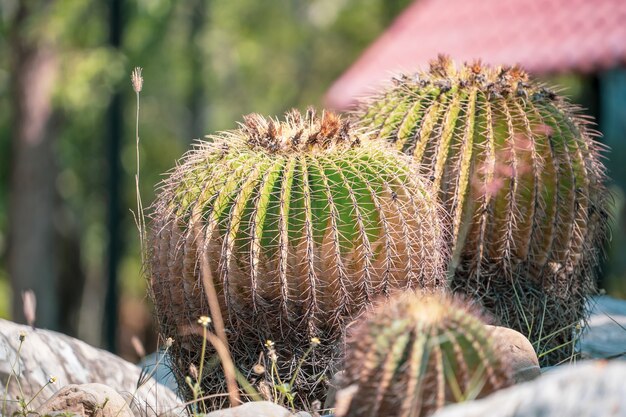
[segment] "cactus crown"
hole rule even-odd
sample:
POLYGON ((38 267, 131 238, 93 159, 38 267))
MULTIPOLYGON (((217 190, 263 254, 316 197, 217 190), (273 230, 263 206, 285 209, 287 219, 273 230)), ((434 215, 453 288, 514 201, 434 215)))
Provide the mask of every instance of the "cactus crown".
POLYGON ((480 397, 512 383, 511 372, 500 351, 490 338, 490 331, 484 324, 484 317, 476 308, 457 298, 437 293, 429 295, 407 292, 396 296, 370 313, 357 324, 349 338, 345 371, 341 384, 353 393, 349 406, 338 404, 338 416, 389 416, 416 417, 428 415, 447 404, 480 397))
POLYGON ((154 206, 150 263, 151 285, 164 334, 173 337, 197 316, 208 314, 198 269, 198 259, 205 255, 214 279, 222 310, 229 324, 233 346, 241 351, 235 355, 241 368, 251 367, 258 359, 263 340, 270 339, 293 354, 302 346, 306 351, 310 337, 318 337, 332 347, 342 334, 345 325, 376 297, 398 288, 433 288, 442 285, 444 251, 438 204, 407 157, 352 129, 335 114, 324 112, 318 118, 312 110, 303 115, 291 110, 282 122, 257 115, 247 116, 240 128, 211 137, 211 142, 202 142, 185 156, 182 163, 165 182, 154 206))
MULTIPOLYGON (((556 98, 556 94, 543 87, 537 87, 529 83, 528 74, 519 66, 492 67, 483 65, 480 60, 458 67, 448 56, 440 55, 437 60, 431 61, 428 74, 416 74, 413 81, 421 87, 433 86, 443 92, 456 88, 478 87, 495 96, 507 96, 512 94, 527 97, 530 92, 552 99, 556 98)), ((398 83, 411 83, 410 77, 403 75, 394 81, 398 83)))
POLYGON ((244 117, 244 122, 241 126, 239 132, 253 149, 259 148, 271 153, 291 154, 295 152, 306 152, 323 151, 338 148, 352 148, 360 144, 361 136, 350 128, 350 123, 332 112, 323 112, 321 116, 317 117, 314 108, 309 108, 304 116, 298 110, 292 110, 286 113, 284 121, 264 117, 258 114, 252 114, 244 117))
POLYGON ((600 157, 600 147, 594 140, 595 132, 589 127, 590 121, 575 107, 551 90, 532 80, 519 67, 488 67, 479 62, 457 66, 447 57, 439 57, 426 72, 396 78, 390 87, 363 104, 355 116, 358 126, 372 132, 374 136, 388 141, 420 163, 450 214, 451 258, 448 267, 453 289, 480 296, 488 308, 507 325, 527 335, 538 352, 549 351, 549 362, 556 363, 569 357, 572 351, 571 328, 585 316, 585 299, 594 287, 594 279, 606 235, 607 191, 603 184, 605 176, 600 157))

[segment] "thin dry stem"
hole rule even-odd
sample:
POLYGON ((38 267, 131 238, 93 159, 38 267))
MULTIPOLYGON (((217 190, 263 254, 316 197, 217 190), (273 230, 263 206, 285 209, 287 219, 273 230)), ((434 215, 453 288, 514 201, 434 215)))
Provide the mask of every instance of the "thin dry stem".
POLYGON ((224 344, 220 338, 211 332, 206 332, 205 336, 208 341, 212 344, 220 358, 226 379, 230 402, 232 407, 242 404, 239 394, 238 386, 236 380, 236 370, 229 351, 227 344, 224 344))
POLYGON ((140 144, 139 131, 140 95, 143 85, 142 68, 136 67, 131 74, 131 79, 134 91, 136 92, 136 171, 135 180, 136 192, 137 212, 134 218, 139 233, 141 258, 143 265, 145 262, 145 248, 146 232, 144 210, 139 186, 140 170, 140 153, 139 148, 140 144))
MULTIPOLYGON (((236 380, 235 367, 230 354, 225 328, 212 273, 208 261, 206 251, 202 251, 200 259, 200 272, 204 291, 206 296, 217 337, 212 334, 205 333, 205 335, 214 347, 220 357, 226 380, 231 406, 235 406, 241 403, 239 395, 238 386, 236 380)), ((199 230, 198 223, 194 221, 196 236, 197 239, 199 230)), ((196 219, 200 216, 196 211, 196 219)))

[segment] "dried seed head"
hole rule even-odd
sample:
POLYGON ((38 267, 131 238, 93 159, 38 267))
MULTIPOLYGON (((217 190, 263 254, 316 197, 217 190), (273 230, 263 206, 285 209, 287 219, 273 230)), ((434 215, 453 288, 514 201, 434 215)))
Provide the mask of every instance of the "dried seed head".
POLYGON ((261 375, 264 374, 265 370, 265 367, 261 364, 257 363, 253 368, 253 372, 257 375, 261 375))
POLYGON ((211 319, 207 316, 201 316, 197 321, 202 327, 207 328, 211 322, 211 319))
POLYGON ((430 62, 430 71, 431 73, 441 77, 446 77, 454 71, 454 63, 448 55, 440 54, 437 59, 430 62))
POLYGON ((136 336, 134 334, 131 338, 131 344, 136 353, 140 358, 144 358, 146 354, 144 346, 140 339, 136 336))
POLYGON ((262 398, 267 401, 274 401, 275 399, 272 394, 272 389, 269 383, 264 380, 263 380, 259 383, 258 388, 259 392, 262 398))
POLYGON ((165 347, 166 349, 170 348, 173 344, 174 343, 174 339, 170 337, 168 337, 165 341, 165 347))
POLYGON ((189 367, 189 372, 192 378, 197 381, 198 379, 198 372, 197 367, 193 364, 192 363, 189 367))
POLYGON ((23 311, 26 321, 29 326, 34 327, 36 316, 36 306, 37 302, 35 294, 32 290, 27 290, 22 292, 23 307, 23 311))
POLYGON ((133 88, 136 93, 138 93, 142 91, 143 84, 142 69, 141 67, 135 67, 133 71, 131 73, 131 80, 133 88))

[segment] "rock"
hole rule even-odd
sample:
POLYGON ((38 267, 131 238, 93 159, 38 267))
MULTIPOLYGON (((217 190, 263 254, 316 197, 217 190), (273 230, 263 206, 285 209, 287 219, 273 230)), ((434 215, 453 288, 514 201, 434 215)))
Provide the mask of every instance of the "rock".
POLYGON ((161 350, 147 355, 138 365, 141 368, 146 372, 151 374, 153 379, 162 385, 170 388, 173 392, 177 392, 178 386, 176 379, 169 365, 171 363, 171 358, 169 354, 163 350, 161 350))
POLYGON ((167 411, 180 413, 182 408, 174 392, 150 379, 137 388, 137 383, 141 375, 141 369, 134 365, 108 352, 93 347, 79 340, 56 332, 32 328, 0 319, 0 399, 4 398, 4 391, 7 379, 12 376, 6 394, 8 399, 4 413, 11 415, 17 408, 16 398, 20 391, 14 377, 18 378, 26 400, 31 402, 28 409, 36 409, 60 387, 72 384, 100 383, 112 387, 132 400, 131 408, 142 411, 142 416, 155 416, 167 411), (19 356, 16 356, 22 333, 24 338, 19 356), (47 384, 51 376, 57 377, 54 384, 47 384), (42 392, 36 395, 42 387, 42 392))
POLYGON ((133 413, 122 396, 113 389, 103 384, 92 383, 92 384, 73 385, 68 385, 62 388, 58 391, 42 405, 37 410, 38 415, 51 415, 62 413, 70 412, 83 417, 133 417, 133 413))
POLYGON ((260 401, 258 402, 249 402, 236 407, 215 411, 205 415, 205 417, 293 417, 290 411, 285 408, 271 402, 265 401, 260 401))
POLYGON ((336 373, 331 380, 328 387, 326 398, 324 405, 324 410, 328 410, 335 407, 335 398, 338 390, 341 385, 340 381, 344 374, 344 370, 336 373))
POLYGON ((541 375, 538 359, 534 349, 529 340, 522 334, 514 330, 505 327, 495 326, 486 326, 493 329, 492 337, 496 345, 506 356, 505 360, 510 364, 513 372, 513 376, 516 383, 532 380, 541 375))
POLYGON ((589 303, 591 314, 586 327, 579 341, 578 346, 582 357, 587 358, 615 358, 626 360, 626 300, 621 300, 606 296, 599 296, 593 298, 589 303))
POLYGON ((569 416, 604 417, 626 415, 626 363, 619 361, 592 361, 571 365, 557 367, 540 378, 499 391, 484 399, 448 406, 431 417, 536 417, 569 416))

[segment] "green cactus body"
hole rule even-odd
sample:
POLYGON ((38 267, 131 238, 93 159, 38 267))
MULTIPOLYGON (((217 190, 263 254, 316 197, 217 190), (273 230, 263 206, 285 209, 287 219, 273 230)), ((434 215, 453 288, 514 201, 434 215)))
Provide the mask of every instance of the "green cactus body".
POLYGON ((476 309, 454 297, 438 293, 428 295, 409 291, 393 297, 386 303, 379 306, 360 320, 351 331, 347 345, 345 373, 341 379, 341 389, 336 398, 337 416, 369 417, 386 416, 415 417, 426 416, 447 404, 478 398, 512 384, 511 374, 503 355, 490 338, 490 330, 484 323, 482 316, 476 309), (348 398, 342 398, 343 392, 349 392, 348 398))
POLYGON ((453 289, 480 298, 487 308, 506 325, 527 335, 545 363, 557 363, 571 356, 573 349, 572 329, 585 315, 586 296, 595 289, 595 276, 606 234, 606 208, 607 192, 603 184, 605 176, 589 119, 579 114, 579 110, 549 90, 529 80, 526 74, 518 68, 487 68, 479 64, 465 65, 458 69, 445 56, 432 63, 430 71, 396 79, 389 89, 363 104, 356 117, 360 126, 372 131, 375 136, 387 140, 422 164, 425 176, 430 177, 449 214, 452 257, 448 267, 453 289))
POLYGON ((223 133, 197 145, 166 181, 154 207, 150 262, 151 284, 163 332, 175 338, 198 317, 208 314, 198 264, 199 257, 206 254, 230 334, 236 365, 248 369, 257 361, 264 341, 270 338, 289 358, 308 346, 310 337, 319 337, 324 345, 332 345, 341 335, 345 324, 375 297, 395 289, 432 288, 441 285, 444 268, 442 236, 436 200, 422 184, 408 158, 354 131, 331 112, 317 117, 311 110, 304 116, 292 110, 283 122, 250 114, 238 130, 223 133))

